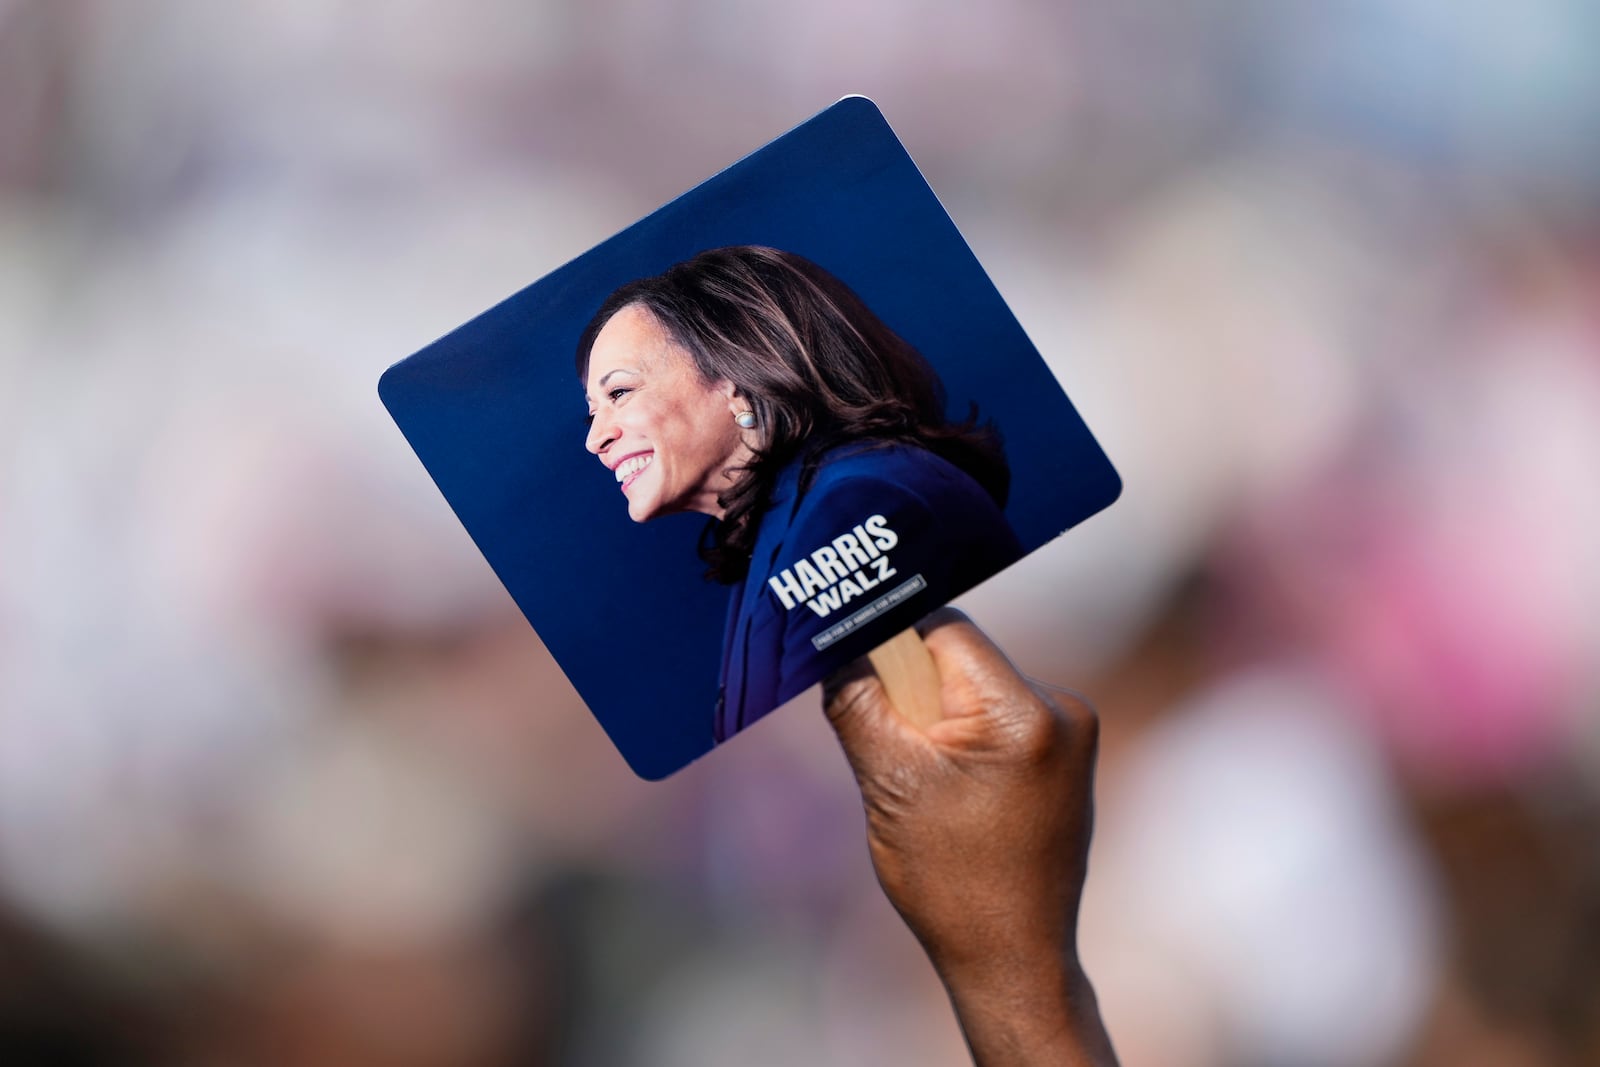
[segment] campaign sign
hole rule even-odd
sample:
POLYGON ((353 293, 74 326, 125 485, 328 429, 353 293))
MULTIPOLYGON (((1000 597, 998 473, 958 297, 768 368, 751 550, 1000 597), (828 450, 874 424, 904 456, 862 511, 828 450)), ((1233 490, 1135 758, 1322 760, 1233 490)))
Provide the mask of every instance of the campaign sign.
POLYGON ((646 779, 663 777, 1113 501, 1121 490, 1118 476, 873 102, 850 96, 386 371, 378 386, 383 402, 486 558, 632 768, 646 779))

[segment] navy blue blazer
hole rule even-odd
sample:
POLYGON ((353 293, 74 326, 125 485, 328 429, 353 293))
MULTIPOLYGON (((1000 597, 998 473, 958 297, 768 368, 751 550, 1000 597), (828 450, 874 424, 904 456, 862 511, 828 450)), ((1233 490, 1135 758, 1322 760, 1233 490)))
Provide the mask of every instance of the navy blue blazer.
POLYGON ((805 494, 799 493, 800 460, 781 472, 757 535, 749 573, 732 591, 724 640, 721 692, 713 730, 718 743, 1022 556, 1020 544, 997 504, 970 475, 925 449, 900 444, 843 446, 824 458, 805 494))

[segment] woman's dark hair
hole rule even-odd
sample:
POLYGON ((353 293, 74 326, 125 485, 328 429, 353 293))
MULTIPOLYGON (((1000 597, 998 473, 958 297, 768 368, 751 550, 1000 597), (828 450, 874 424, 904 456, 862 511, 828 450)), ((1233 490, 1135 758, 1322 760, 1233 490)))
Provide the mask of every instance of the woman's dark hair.
POLYGON ((734 246, 708 250, 655 276, 633 281, 612 292, 585 329, 576 352, 579 378, 586 378, 592 346, 601 329, 620 309, 635 305, 648 309, 692 357, 704 381, 730 380, 755 414, 766 441, 720 502, 726 513, 702 541, 701 552, 712 578, 732 584, 746 574, 760 522, 779 471, 802 457, 801 493, 809 486, 826 451, 849 442, 901 442, 925 448, 970 474, 1003 508, 1011 478, 997 430, 978 421, 975 403, 965 421, 953 424, 946 416, 943 386, 925 358, 886 325, 845 284, 815 264, 795 254, 761 246, 734 246))

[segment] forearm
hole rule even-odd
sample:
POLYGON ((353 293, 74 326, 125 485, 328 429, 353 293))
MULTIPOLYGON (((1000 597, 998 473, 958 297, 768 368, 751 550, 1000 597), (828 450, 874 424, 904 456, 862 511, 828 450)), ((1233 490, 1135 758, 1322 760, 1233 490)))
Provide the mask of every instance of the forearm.
POLYGON ((1062 958, 1033 961, 997 961, 982 967, 940 970, 940 976, 950 997, 963 1033, 978 1067, 1052 1065, 1076 1067, 1115 1067, 1117 1061, 1090 982, 1080 968, 1062 958))
POLYGON ((1035 689, 974 626, 947 610, 925 623, 925 640, 940 677, 941 719, 921 728, 900 717, 871 670, 836 679, 827 697, 827 712, 861 787, 873 864, 884 891, 924 947, 950 998, 975 1060, 982 1067, 1115 1067, 1116 1061, 1092 988, 1076 957, 1076 924, 1092 827, 1092 784, 1098 725, 1092 708, 1078 696, 1035 689))

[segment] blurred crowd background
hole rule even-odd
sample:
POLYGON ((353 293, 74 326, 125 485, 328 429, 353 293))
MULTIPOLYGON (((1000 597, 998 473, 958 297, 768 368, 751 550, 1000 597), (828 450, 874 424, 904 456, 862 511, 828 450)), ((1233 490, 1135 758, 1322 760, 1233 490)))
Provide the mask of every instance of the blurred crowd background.
POLYGON ((480 0, 0 0, 0 1062, 9 1065, 941 1065, 965 1062, 958 1031, 927 964, 872 882, 856 792, 813 693, 665 784, 635 781, 471 545, 376 400, 380 371, 850 91, 874 96, 1125 477, 1123 500, 962 601, 1030 674, 1087 692, 1104 717, 1099 812, 1081 947, 1126 1067, 1533 1067, 1600 1064, 1600 7, 1583 0, 1289 0, 806 3, 480 0))

